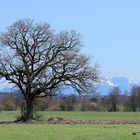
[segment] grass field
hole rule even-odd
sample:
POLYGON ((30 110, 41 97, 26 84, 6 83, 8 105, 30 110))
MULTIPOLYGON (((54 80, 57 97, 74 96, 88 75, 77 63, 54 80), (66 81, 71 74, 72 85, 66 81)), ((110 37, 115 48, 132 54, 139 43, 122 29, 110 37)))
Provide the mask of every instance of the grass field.
POLYGON ((140 135, 132 135, 132 132, 140 130, 140 126, 138 125, 46 125, 48 124, 40 125, 34 124, 26 125, 28 124, 20 125, 0 125, 0 140, 138 140, 140 139, 140 135))
POLYGON ((78 112, 74 111, 76 112, 43 112, 42 114, 47 118, 54 116, 58 117, 62 117, 75 119, 79 120, 77 119, 84 120, 140 120, 140 112, 78 112))
MULTIPOLYGON (((80 112, 72 111, 66 112, 68 111, 62 112, 54 112, 48 111, 50 112, 39 112, 38 114, 42 115, 43 117, 47 119, 51 117, 60 117, 76 119, 83 120, 140 120, 140 112, 87 112, 89 111, 85 112, 80 112)), ((17 116, 20 116, 20 112, 18 111, 9 111, 5 112, 1 112, 0 115, 0 121, 11 121, 15 120, 17 116)))
MULTIPOLYGON (((58 125, 38 124, 10 124, 8 125, 0 125, 0 140, 125 140, 138 140, 140 139, 140 135, 132 135, 132 133, 136 131, 140 131, 140 125, 88 125, 58 125)), ((140 113, 138 112, 134 113, 130 112, 131 113, 125 112, 106 113, 102 112, 40 112, 40 114, 43 114, 45 118, 54 117, 64 117, 77 119, 81 119, 112 120, 130 120, 140 119, 140 113)), ((19 115, 19 112, 1 112, 0 115, 0 121, 10 121, 15 119, 15 117, 19 115)))

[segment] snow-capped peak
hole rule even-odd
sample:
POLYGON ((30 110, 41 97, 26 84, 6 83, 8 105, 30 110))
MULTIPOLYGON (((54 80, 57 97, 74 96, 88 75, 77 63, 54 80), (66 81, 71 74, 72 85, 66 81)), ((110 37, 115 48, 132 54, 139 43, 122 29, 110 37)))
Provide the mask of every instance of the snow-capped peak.
POLYGON ((103 78, 102 82, 97 85, 97 89, 100 93, 104 94, 108 94, 113 87, 119 87, 122 93, 123 94, 126 90, 129 91, 130 91, 133 86, 136 85, 140 85, 140 82, 138 81, 130 80, 129 78, 125 77, 106 77, 108 78, 103 78))

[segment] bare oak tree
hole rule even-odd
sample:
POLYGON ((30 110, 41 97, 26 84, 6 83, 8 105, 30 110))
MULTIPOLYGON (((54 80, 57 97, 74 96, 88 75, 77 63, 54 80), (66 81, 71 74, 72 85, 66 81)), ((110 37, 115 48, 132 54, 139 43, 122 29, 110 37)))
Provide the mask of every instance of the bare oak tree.
POLYGON ((117 111, 117 107, 120 93, 120 91, 119 87, 113 87, 112 91, 109 93, 109 96, 108 105, 110 105, 110 111, 117 111))
POLYGON ((138 86, 133 86, 130 93, 129 104, 130 109, 133 111, 135 111, 139 110, 140 112, 140 87, 138 86))
POLYGON ((91 92, 94 88, 94 82, 96 82, 98 78, 98 70, 96 66, 92 67, 90 66, 89 57, 81 54, 80 50, 83 45, 79 34, 74 31, 69 32, 65 31, 58 33, 54 33, 50 28, 49 24, 45 23, 34 23, 34 21, 29 19, 19 20, 6 29, 8 30, 0 34, 0 76, 3 77, 10 82, 16 85, 25 99, 26 105, 26 111, 25 116, 26 120, 34 119, 34 100, 38 97, 42 97, 54 94, 59 87, 60 89, 62 85, 70 86, 77 90, 79 93, 86 92, 86 93, 91 92))

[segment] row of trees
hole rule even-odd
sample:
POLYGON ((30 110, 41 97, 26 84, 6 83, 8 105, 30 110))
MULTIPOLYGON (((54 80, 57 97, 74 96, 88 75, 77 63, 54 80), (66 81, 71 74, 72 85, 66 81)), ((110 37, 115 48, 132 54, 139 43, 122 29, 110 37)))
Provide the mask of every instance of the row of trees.
POLYGON ((119 93, 121 93, 119 88, 118 87, 114 87, 109 94, 110 95, 100 98, 100 105, 101 103, 103 107, 104 105, 104 111, 120 111, 118 110, 125 111, 140 111, 140 87, 138 86, 134 86, 130 92, 124 91, 126 92, 122 95, 119 93))
MULTIPOLYGON (((34 103, 35 111, 74 111, 78 110, 81 111, 93 111, 97 110, 97 106, 96 102, 89 98, 84 96, 85 97, 80 97, 76 95, 72 94, 74 95, 65 96, 63 95, 59 96, 51 97, 40 98, 36 99, 34 103)), ((10 111, 21 110, 25 108, 25 102, 22 97, 16 96, 12 93, 5 93, 4 95, 0 96, 0 110, 3 111, 10 111)))
MULTIPOLYGON (((35 109, 37 111, 140 111, 140 87, 138 87, 134 86, 129 94, 126 91, 124 95, 120 95, 120 91, 118 87, 114 87, 107 96, 87 96, 89 95, 79 96, 74 94, 70 95, 63 95, 53 96, 55 97, 48 96, 44 98, 40 98, 36 99, 34 103, 35 109)), ((10 93, 8 93, 1 96, 0 97, 0 109, 3 110, 18 110, 22 108, 25 108, 25 103, 26 103, 22 97, 20 96, 15 96, 17 95, 10 93)))

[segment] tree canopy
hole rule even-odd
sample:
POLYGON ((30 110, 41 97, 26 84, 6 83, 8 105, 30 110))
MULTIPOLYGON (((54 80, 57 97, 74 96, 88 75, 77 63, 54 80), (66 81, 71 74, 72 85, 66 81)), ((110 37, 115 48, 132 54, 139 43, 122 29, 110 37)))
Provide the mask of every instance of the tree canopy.
POLYGON ((82 42, 80 38, 80 34, 74 31, 63 31, 59 33, 55 33, 50 27, 49 23, 36 23, 30 19, 26 19, 22 20, 17 21, 7 28, 6 32, 0 33, 0 76, 3 77, 10 82, 16 85, 25 99, 27 106, 27 112, 26 114, 27 118, 32 118, 31 111, 33 107, 33 102, 36 97, 43 97, 48 95, 52 95, 57 91, 55 90, 61 89, 62 85, 70 86, 77 90, 80 93, 84 92, 88 93, 93 91, 94 87, 94 82, 98 81, 98 69, 95 64, 94 68, 90 64, 90 59, 85 55, 81 54, 81 47, 83 46, 82 42))

